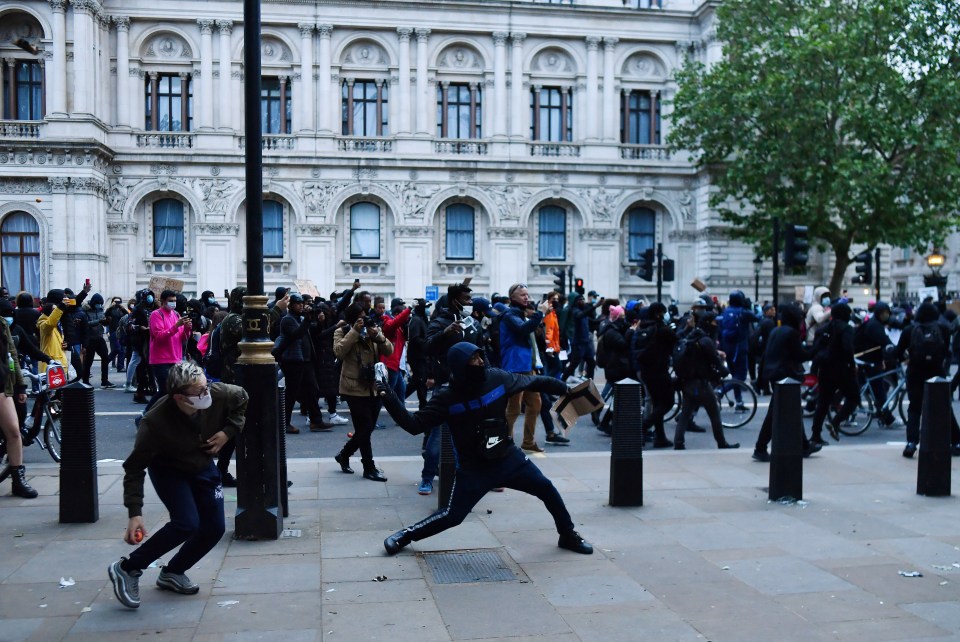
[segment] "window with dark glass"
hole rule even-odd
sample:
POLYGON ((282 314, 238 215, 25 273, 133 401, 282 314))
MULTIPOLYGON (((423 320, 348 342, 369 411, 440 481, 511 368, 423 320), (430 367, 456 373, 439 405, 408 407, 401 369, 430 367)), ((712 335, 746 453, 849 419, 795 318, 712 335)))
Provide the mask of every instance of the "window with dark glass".
POLYGON ((380 259, 380 209, 378 205, 368 202, 361 202, 350 206, 350 254, 352 259, 380 259))
POLYGON ((539 260, 566 260, 566 212, 562 207, 550 205, 539 208, 539 260))
POLYGON ((462 139, 482 138, 482 115, 481 111, 482 99, 481 89, 476 85, 452 83, 445 83, 437 87, 437 135, 442 138, 462 139))
POLYGON ((184 204, 176 199, 163 199, 156 201, 153 205, 153 252, 155 257, 184 257, 184 204))
POLYGON ((2 108, 3 118, 11 120, 43 120, 45 108, 43 67, 39 61, 23 60, 15 60, 12 67, 0 62, 4 72, 3 76, 5 99, 2 108))
POLYGON ((152 131, 190 131, 192 126, 192 88, 189 76, 182 77, 178 74, 150 74, 146 80, 145 123, 145 129, 152 131))
POLYGON ((279 202, 265 199, 262 204, 263 222, 263 258, 280 258, 284 257, 283 228, 283 205, 279 202))
POLYGON ((261 107, 262 133, 267 134, 289 134, 291 129, 292 101, 290 79, 274 77, 264 77, 261 81, 261 107))
POLYGON ((475 211, 473 207, 465 204, 452 204, 446 208, 446 256, 447 260, 463 259, 470 260, 474 259, 474 231, 475 211))
POLYGON ((2 269, 2 285, 13 293, 24 291, 40 296, 40 235, 38 223, 33 217, 24 212, 14 212, 4 218, 0 228, 0 269, 2 269))
POLYGON ((572 141, 572 89, 564 87, 543 87, 532 89, 530 101, 531 127, 531 141, 566 142, 572 141))
POLYGON ((628 214, 628 257, 630 261, 638 261, 646 250, 654 247, 656 220, 655 211, 642 207, 631 208, 628 214))
POLYGON ((369 137, 389 135, 388 120, 388 85, 382 81, 362 80, 342 82, 342 135, 369 137))
POLYGON ((654 96, 648 91, 635 90, 623 94, 621 113, 621 142, 628 144, 659 145, 661 140, 661 109, 659 93, 654 96))

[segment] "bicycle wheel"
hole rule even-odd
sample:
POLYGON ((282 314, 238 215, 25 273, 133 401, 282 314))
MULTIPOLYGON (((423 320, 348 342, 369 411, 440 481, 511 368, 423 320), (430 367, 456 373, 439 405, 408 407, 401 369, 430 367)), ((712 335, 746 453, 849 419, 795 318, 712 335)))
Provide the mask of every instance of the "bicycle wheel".
POLYGON ((755 416, 757 409, 757 398, 756 393, 750 385, 738 380, 730 379, 725 381, 716 389, 720 412, 721 425, 725 428, 738 428, 748 423, 755 416), (736 401, 737 390, 739 391, 742 402, 739 406, 736 401))
POLYGON ((904 424, 907 425, 908 415, 905 405, 909 407, 909 401, 906 393, 904 389, 901 389, 898 393, 898 399, 896 403, 899 415, 904 424))
POLYGON ((674 403, 670 410, 664 415, 664 422, 671 421, 677 417, 682 407, 682 393, 680 387, 678 385, 674 391, 674 403))
POLYGON ((60 417, 48 414, 44 426, 44 442, 49 453, 54 462, 60 463, 61 457, 61 438, 60 417))
POLYGON ((858 436, 868 429, 876 415, 875 404, 872 390, 867 384, 860 389, 860 402, 848 419, 844 423, 836 424, 836 416, 840 408, 840 402, 832 404, 828 412, 829 420, 836 425, 839 432, 848 436, 858 436))

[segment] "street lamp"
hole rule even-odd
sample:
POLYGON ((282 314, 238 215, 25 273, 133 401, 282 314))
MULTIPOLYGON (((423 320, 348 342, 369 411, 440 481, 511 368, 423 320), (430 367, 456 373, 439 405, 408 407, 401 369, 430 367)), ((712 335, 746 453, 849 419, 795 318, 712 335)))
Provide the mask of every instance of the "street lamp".
POLYGON ((931 270, 931 274, 924 278, 924 284, 928 287, 936 287, 938 294, 938 300, 942 300, 947 282, 947 278, 940 273, 942 267, 945 265, 946 257, 935 248, 927 257, 926 260, 928 266, 931 270))
POLYGON ((935 273, 939 273, 939 270, 944 266, 946 257, 937 250, 935 249, 926 257, 927 264, 935 273))
POLYGON ((755 281, 755 291, 754 302, 755 304, 759 303, 759 278, 763 261, 758 255, 753 261, 755 281))

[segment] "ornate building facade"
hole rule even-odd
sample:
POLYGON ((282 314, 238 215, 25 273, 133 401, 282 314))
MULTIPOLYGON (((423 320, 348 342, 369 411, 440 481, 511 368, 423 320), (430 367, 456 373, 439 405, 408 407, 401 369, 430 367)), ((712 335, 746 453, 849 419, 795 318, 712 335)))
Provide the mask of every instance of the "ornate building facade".
MULTIPOLYGON (((425 286, 473 278, 475 291, 488 294, 521 280, 537 293, 551 288, 555 269, 572 267, 590 288, 606 295, 652 295, 654 286, 636 277, 636 261, 646 248, 662 242, 665 256, 676 259, 676 278, 663 292, 684 302, 694 298, 688 283, 699 276, 717 293, 737 287, 752 293, 755 279, 752 248, 727 239, 721 221, 708 205, 709 179, 666 147, 674 71, 689 56, 715 62, 722 52, 713 35, 714 3, 706 0, 578 0, 572 3, 460 0, 359 2, 264 0, 262 26, 264 252, 267 287, 311 278, 324 293, 359 279, 372 292, 422 297, 425 286)), ((242 3, 237 0, 153 3, 137 0, 9 0, 0 7, 0 106, 0 228, 4 285, 37 293, 92 278, 105 295, 127 295, 156 275, 182 279, 188 292, 209 289, 219 294, 245 279, 242 3)), ((769 276, 763 275, 761 297, 769 296, 769 276)))

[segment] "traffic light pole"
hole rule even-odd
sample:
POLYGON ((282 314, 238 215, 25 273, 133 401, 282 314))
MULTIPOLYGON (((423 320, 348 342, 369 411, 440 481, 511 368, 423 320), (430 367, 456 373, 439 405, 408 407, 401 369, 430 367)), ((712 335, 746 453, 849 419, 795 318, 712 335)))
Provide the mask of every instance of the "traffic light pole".
POLYGON ((657 279, 656 283, 657 295, 657 301, 661 303, 662 297, 663 273, 663 260, 662 243, 657 243, 657 254, 656 258, 657 262, 656 268, 657 272, 657 279))
POLYGON ((779 263, 780 241, 780 224, 778 216, 772 219, 773 230, 772 247, 773 248, 772 255, 773 264, 772 268, 773 272, 772 281, 772 300, 774 305, 779 307, 779 263))
POLYGON ((875 249, 875 284, 876 302, 881 300, 880 272, 881 266, 881 250, 879 247, 875 249))

